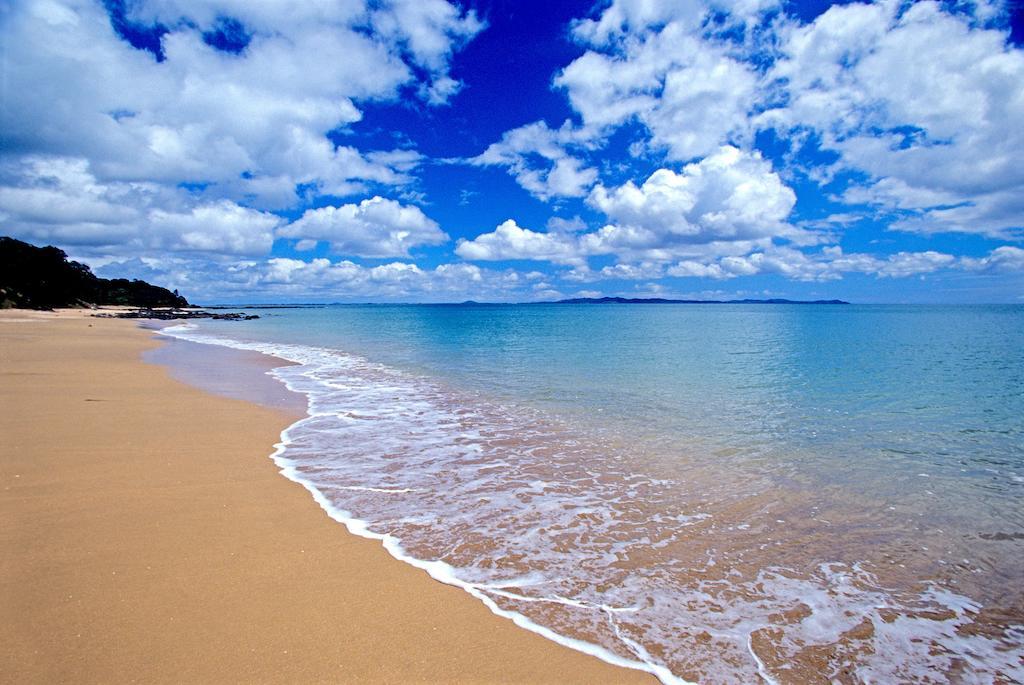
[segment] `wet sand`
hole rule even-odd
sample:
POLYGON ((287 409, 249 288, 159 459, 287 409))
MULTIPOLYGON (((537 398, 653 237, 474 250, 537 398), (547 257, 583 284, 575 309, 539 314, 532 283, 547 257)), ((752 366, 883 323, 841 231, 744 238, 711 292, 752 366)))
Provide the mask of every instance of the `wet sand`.
POLYGON ((294 420, 294 405, 274 408, 209 394, 171 378, 166 368, 142 362, 142 353, 160 344, 132 321, 89 319, 84 312, 37 313, 0 311, 0 671, 7 682, 580 682, 656 682, 648 674, 614 667, 541 638, 497 617, 471 597, 391 558, 376 542, 352 536, 320 510, 302 487, 280 476, 268 456, 282 429, 294 420))

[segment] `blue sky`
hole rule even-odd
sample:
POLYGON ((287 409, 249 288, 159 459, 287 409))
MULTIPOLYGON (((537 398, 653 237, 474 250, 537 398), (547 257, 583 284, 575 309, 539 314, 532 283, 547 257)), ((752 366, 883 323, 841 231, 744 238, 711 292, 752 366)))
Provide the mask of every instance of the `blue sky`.
POLYGON ((202 302, 542 300, 581 296, 841 298, 861 302, 1024 302, 1024 40, 1019 2, 786 3, 776 0, 564 3, 322 0, 300 4, 222 0, 20 0, 0 9, 4 70, 0 108, 0 225, 2 232, 39 244, 56 244, 103 275, 145 277, 202 302))

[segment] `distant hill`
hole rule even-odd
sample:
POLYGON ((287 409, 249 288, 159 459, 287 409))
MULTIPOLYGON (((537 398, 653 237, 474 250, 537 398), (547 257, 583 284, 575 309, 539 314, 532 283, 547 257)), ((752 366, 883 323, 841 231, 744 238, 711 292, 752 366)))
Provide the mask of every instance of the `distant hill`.
POLYGON ((554 304, 783 304, 806 305, 846 305, 851 303, 841 300, 825 300, 803 301, 783 299, 753 299, 731 300, 689 300, 679 299, 603 297, 601 298, 576 298, 559 300, 554 304))
POLYGON ((96 277, 86 265, 67 259, 66 253, 53 246, 39 247, 8 237, 0 237, 0 309, 13 307, 40 309, 94 305, 119 305, 143 307, 187 307, 190 303, 176 293, 141 280, 107 279, 96 277))

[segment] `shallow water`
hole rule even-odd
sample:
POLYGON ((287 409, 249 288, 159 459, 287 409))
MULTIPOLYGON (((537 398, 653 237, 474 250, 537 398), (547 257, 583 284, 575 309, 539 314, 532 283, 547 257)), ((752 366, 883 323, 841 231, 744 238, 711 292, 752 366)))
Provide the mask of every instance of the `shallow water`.
POLYGON ((308 398, 310 416, 289 428, 277 459, 340 519, 384 540, 392 552, 467 590, 532 629, 671 680, 713 682, 904 681, 999 682, 1024 678, 1024 307, 586 306, 355 306, 263 311, 265 319, 170 329, 173 336, 265 352, 297 363, 272 373, 308 398))
MULTIPOLYGON (((143 353, 144 362, 165 366, 173 378, 212 393, 234 399, 241 399, 296 416, 304 416, 307 405, 305 397, 290 391, 278 381, 266 374, 269 370, 281 365, 280 361, 257 352, 235 350, 227 347, 198 344, 168 336, 163 345, 148 350, 143 353)), ((153 328, 158 331, 165 326, 153 328)))

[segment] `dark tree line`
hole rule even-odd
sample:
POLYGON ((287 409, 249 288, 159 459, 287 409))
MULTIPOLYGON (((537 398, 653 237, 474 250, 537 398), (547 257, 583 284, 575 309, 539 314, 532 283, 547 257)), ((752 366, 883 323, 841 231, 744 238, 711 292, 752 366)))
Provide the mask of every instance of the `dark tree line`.
POLYGON ((96 305, 121 305, 143 307, 188 307, 188 301, 175 292, 138 280, 99 278, 92 273, 88 266, 68 259, 65 252, 54 246, 39 247, 8 237, 0 237, 0 307, 12 307, 42 309, 96 305))

